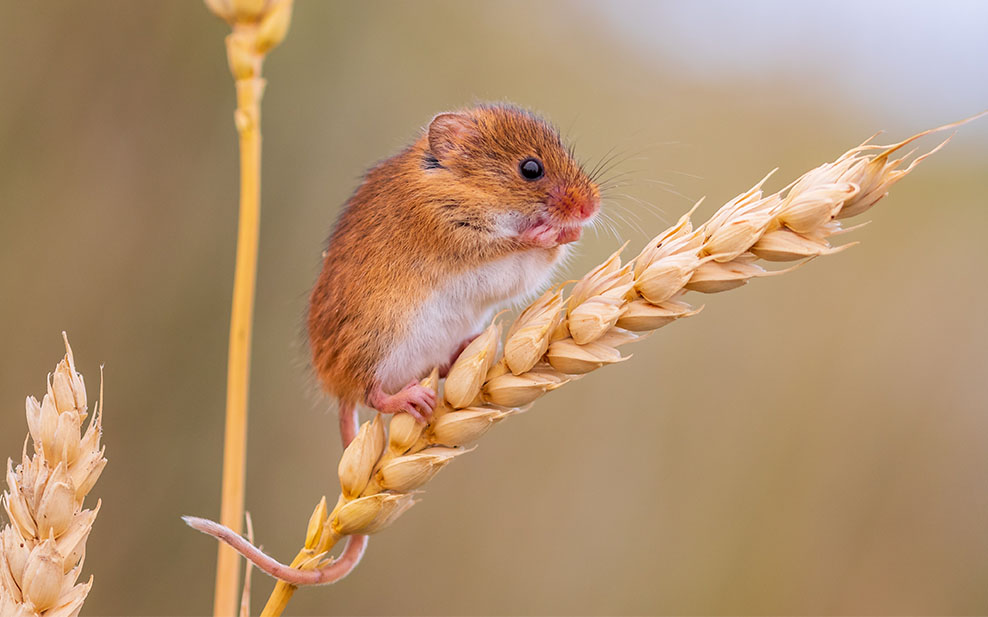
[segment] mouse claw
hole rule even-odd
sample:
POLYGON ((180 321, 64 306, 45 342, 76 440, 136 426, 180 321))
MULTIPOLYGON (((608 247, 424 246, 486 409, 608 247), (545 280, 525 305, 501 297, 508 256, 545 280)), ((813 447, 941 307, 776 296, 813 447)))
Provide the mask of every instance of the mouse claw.
POLYGON ((388 414, 401 413, 408 413, 422 424, 427 424, 435 409, 437 401, 436 393, 414 380, 397 393, 388 395, 378 386, 372 392, 368 401, 369 405, 382 413, 388 414))

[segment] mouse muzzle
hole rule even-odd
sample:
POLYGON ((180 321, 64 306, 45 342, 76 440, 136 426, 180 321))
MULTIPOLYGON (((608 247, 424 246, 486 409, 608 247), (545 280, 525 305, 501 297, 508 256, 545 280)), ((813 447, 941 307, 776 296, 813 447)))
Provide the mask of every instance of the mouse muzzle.
POLYGON ((558 244, 565 244, 578 240, 582 234, 582 227, 592 221, 600 209, 600 203, 599 194, 593 184, 585 188, 577 185, 568 184, 558 186, 551 190, 545 202, 553 224, 558 232, 558 244))
POLYGON ((561 221, 576 225, 582 225, 588 222, 599 212, 600 206, 599 192, 593 186, 585 188, 572 185, 559 185, 550 191, 546 203, 550 211, 561 221))

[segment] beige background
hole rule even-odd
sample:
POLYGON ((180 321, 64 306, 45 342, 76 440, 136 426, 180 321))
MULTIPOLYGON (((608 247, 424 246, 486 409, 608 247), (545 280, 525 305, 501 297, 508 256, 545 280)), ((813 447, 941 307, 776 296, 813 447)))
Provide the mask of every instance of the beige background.
MULTIPOLYGON (((988 296, 988 121, 982 119, 895 189, 854 236, 862 245, 786 276, 707 299, 704 314, 669 327, 632 350, 636 358, 568 386, 502 426, 430 484, 422 502, 373 542, 361 567, 339 586, 301 591, 289 607, 292 614, 984 614, 988 609, 988 329, 984 317, 988 296)), ((900 4, 711 4, 510 2, 335 3, 300 0, 290 37, 265 66, 263 222, 253 367, 247 501, 263 546, 285 560, 293 555, 318 496, 335 493, 335 414, 310 381, 300 319, 330 224, 365 168, 404 145, 435 112, 479 100, 511 100, 539 109, 559 125, 591 164, 616 147, 633 182, 604 203, 616 232, 588 233, 566 278, 581 274, 628 238, 638 247, 706 194, 703 216, 780 165, 774 189, 884 128, 893 140, 988 108, 984 4, 954 2, 913 10, 900 4)), ((215 543, 183 527, 179 514, 217 515, 226 343, 235 233, 237 176, 232 89, 221 44, 226 27, 196 2, 1 2, 0 14, 0 454, 18 454, 25 432, 22 397, 43 392, 45 374, 61 355, 59 331, 67 329, 92 389, 105 362, 107 470, 94 493, 104 499, 85 566, 96 578, 84 615, 195 615, 210 612, 215 543)), ((267 596, 270 579, 256 578, 255 603, 267 596)))

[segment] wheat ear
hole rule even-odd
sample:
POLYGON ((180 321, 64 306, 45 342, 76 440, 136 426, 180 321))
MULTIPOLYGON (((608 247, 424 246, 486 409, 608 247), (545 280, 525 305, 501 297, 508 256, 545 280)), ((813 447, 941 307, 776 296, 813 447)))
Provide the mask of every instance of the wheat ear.
POLYGON ((47 391, 40 404, 33 396, 26 398, 26 416, 34 453, 29 458, 25 439, 21 463, 15 466, 8 457, 6 478, 8 490, 3 493, 3 505, 10 522, 0 530, 0 616, 19 616, 70 617, 78 614, 93 582, 77 583, 83 565, 87 539, 100 507, 99 500, 93 509, 83 509, 83 503, 107 463, 100 441, 102 430, 102 378, 99 401, 86 430, 80 430, 87 415, 87 395, 82 375, 76 372, 71 348, 63 331, 66 354, 48 378, 47 391))
MULTIPOLYGON (((260 157, 261 153, 260 104, 265 85, 261 74, 263 61, 267 53, 283 41, 290 24, 294 0, 205 0, 207 7, 231 26, 233 32, 225 38, 229 67, 236 84, 237 106, 234 116, 240 147, 240 198, 237 245, 228 352, 227 388, 220 518, 226 525, 238 528, 243 517, 245 476, 249 366, 260 218, 260 157)), ((235 553, 221 545, 218 550, 214 599, 214 616, 230 617, 237 612, 237 590, 239 561, 235 553)))
MULTIPOLYGON (((229 529, 203 519, 185 518, 192 527, 226 541, 267 573, 280 579, 261 615, 280 615, 297 585, 331 583, 345 576, 357 563, 328 559, 328 551, 344 536, 373 534, 387 527, 414 504, 417 491, 494 424, 525 409, 539 397, 597 368, 626 360, 618 348, 672 322, 700 312, 682 300, 687 292, 715 293, 742 286, 753 278, 778 275, 793 268, 768 272, 757 262, 800 262, 845 250, 851 245, 831 246, 829 238, 848 231, 840 220, 864 213, 886 194, 890 187, 950 140, 903 166, 912 153, 893 160, 892 155, 920 137, 961 124, 957 123, 920 133, 892 146, 871 145, 870 139, 832 162, 813 169, 779 192, 764 195, 761 182, 720 208, 708 221, 694 229, 690 218, 696 206, 669 229, 649 242, 635 259, 622 266, 619 250, 577 282, 567 298, 560 287, 550 290, 523 311, 509 329, 500 355, 501 326, 495 321, 463 351, 450 369, 436 413, 426 427, 405 413, 391 417, 387 432, 381 414, 362 426, 341 457, 338 471, 342 492, 331 512, 324 496, 309 519, 304 546, 289 567, 267 556, 229 529)), ((438 391, 439 381, 436 371, 421 383, 438 391)))

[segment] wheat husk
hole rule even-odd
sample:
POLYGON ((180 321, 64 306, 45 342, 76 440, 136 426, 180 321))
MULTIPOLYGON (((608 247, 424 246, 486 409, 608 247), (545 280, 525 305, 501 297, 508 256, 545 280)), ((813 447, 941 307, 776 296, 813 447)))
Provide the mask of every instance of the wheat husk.
POLYGON ((40 403, 33 397, 26 398, 26 415, 33 452, 29 457, 27 439, 19 465, 8 459, 6 473, 7 489, 3 494, 3 505, 9 521, 0 531, 0 615, 70 617, 78 614, 92 585, 92 576, 87 582, 77 583, 84 561, 86 541, 100 507, 99 500, 93 509, 83 509, 83 503, 105 466, 104 449, 100 444, 102 429, 102 383, 99 401, 85 432, 80 429, 87 416, 87 397, 83 376, 76 371, 71 348, 63 332, 66 354, 48 378, 47 392, 40 403))

